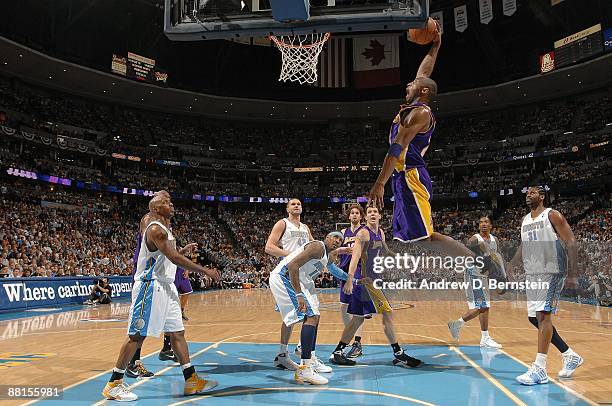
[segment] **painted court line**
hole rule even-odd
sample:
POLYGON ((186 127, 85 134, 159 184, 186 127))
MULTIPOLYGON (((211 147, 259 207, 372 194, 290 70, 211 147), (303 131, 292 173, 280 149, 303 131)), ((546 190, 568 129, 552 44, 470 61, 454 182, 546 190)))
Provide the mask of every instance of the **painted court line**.
POLYGON ((456 347, 450 347, 450 350, 455 352, 467 362, 471 366, 486 379, 492 384, 500 390, 513 402, 517 405, 522 406, 528 406, 513 393, 507 388, 503 385, 475 362, 456 347))
MULTIPOLYGON (((93 376, 82 380, 68 386, 64 388, 63 389, 64 392, 72 388, 87 382, 95 379, 101 376, 111 373, 114 367, 112 368, 97 374, 93 376)), ((37 399, 26 403, 21 406, 25 406, 33 404, 37 402, 46 399, 37 399)), ((143 357, 141 357, 141 359, 145 359, 159 352, 159 350, 158 350, 148 354, 143 357)))
POLYGON ((198 396, 174 403, 173 403, 168 406, 178 406, 194 402, 198 400, 215 397, 222 397, 243 394, 250 394, 258 392, 277 391, 294 391, 305 392, 303 391, 316 392, 331 391, 364 394, 393 398, 408 401, 416 404, 428 406, 435 406, 434 404, 423 401, 405 396, 390 393, 357 389, 338 388, 328 387, 316 387, 316 388, 300 386, 294 387, 259 388, 253 388, 224 392, 220 392, 198 396))
MULTIPOLYGON (((256 363, 260 363, 262 361, 247 358, 239 357, 237 359, 248 362, 256 363)), ((217 352, 219 352, 218 350, 217 352)))

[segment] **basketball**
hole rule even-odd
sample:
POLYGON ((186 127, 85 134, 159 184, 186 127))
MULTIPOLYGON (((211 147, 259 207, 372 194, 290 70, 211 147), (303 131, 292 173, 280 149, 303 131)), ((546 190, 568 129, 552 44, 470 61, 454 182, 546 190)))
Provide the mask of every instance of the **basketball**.
POLYGON ((410 29, 407 36, 410 41, 416 43, 420 45, 425 45, 431 43, 436 37, 438 30, 438 25, 437 21, 432 18, 429 18, 426 27, 421 29, 410 29))

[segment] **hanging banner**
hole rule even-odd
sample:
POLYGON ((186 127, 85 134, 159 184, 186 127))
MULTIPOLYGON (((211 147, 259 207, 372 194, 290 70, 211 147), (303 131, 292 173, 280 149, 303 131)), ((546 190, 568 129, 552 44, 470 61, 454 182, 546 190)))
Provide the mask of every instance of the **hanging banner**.
POLYGON ((503 0, 503 14, 506 16, 511 16, 515 13, 517 9, 516 0, 503 0))
POLYGON ((444 31, 443 11, 439 11, 430 14, 430 17, 439 22, 439 25, 441 33, 445 32, 444 31))
POLYGON ((467 14, 467 9, 466 5, 465 5, 454 8, 455 25, 456 31, 460 32, 464 32, 467 28, 468 27, 467 14))
POLYGON ((493 17, 492 0, 479 0, 480 18, 480 22, 483 24, 488 24, 492 21, 493 17))

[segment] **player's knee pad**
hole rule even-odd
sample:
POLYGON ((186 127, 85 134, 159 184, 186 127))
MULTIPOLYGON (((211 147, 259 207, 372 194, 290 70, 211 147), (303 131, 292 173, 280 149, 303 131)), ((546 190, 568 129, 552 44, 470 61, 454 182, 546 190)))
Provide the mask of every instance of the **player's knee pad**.
POLYGON ((539 325, 538 321, 536 317, 528 317, 528 319, 532 325, 534 325, 537 329, 539 326, 539 325))

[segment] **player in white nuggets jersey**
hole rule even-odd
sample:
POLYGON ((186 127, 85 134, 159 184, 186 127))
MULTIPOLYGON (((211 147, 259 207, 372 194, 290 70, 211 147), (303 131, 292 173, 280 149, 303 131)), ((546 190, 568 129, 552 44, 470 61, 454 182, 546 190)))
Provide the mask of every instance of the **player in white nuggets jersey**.
POLYGON ((158 337, 162 331, 169 333, 173 348, 182 367, 185 380, 184 394, 189 395, 203 392, 216 386, 217 382, 200 379, 190 362, 187 344, 185 339, 178 292, 173 282, 178 265, 189 271, 206 274, 216 280, 221 280, 218 272, 206 269, 192 262, 177 251, 175 238, 170 230, 170 219, 175 213, 169 195, 158 194, 149 203, 150 216, 147 220, 143 233, 134 280, 128 326, 128 337, 122 346, 117 362, 110 379, 102 393, 107 400, 130 401, 139 399, 123 383, 123 376, 129 361, 147 336, 158 337))
MULTIPOLYGON (((302 205, 300 199, 291 199, 287 204, 286 209, 288 217, 282 219, 276 222, 267 240, 265 248, 266 253, 273 256, 282 258, 286 257, 300 247, 313 239, 309 228, 301 222, 302 205)), ((292 327, 281 323, 280 334, 280 349, 274 360, 274 365, 279 368, 283 369, 296 370, 299 365, 292 361, 288 353, 288 344, 292 331, 292 327)))
POLYGON ((326 367, 325 372, 332 372, 330 368, 321 363, 312 352, 316 345, 316 333, 319 321, 319 303, 315 290, 315 279, 329 264, 330 268, 340 252, 337 250, 343 242, 343 235, 339 232, 332 232, 326 236, 325 241, 311 241, 300 247, 284 258, 270 274, 270 288, 282 317, 283 323, 287 326, 291 326, 303 320, 301 335, 301 353, 302 363, 295 372, 294 378, 297 383, 325 384, 329 381, 318 374, 322 367, 326 367))
POLYGON ((549 382, 546 370, 548 350, 551 342, 562 351, 563 367, 558 374, 560 378, 569 378, 584 360, 564 343, 556 331, 552 323, 552 314, 556 312, 561 292, 566 282, 568 288, 575 288, 577 283, 576 266, 576 241, 572 231, 566 220, 558 211, 544 207, 545 192, 542 187, 529 187, 525 201, 532 211, 523 218, 521 229, 521 246, 511 264, 511 269, 522 260, 527 283, 526 290, 529 321, 538 328, 538 352, 535 361, 527 372, 516 378, 519 383, 526 385, 544 384, 549 382), (537 286, 538 282, 545 284, 537 286))
MULTIPOLYGON (((469 268, 464 273, 464 279, 468 284, 466 291, 468 306, 469 311, 457 320, 449 321, 448 327, 452 336, 455 340, 459 340, 459 336, 460 330, 466 322, 478 317, 481 329, 481 337, 480 346, 484 348, 490 348, 499 349, 503 347, 490 337, 488 330, 488 326, 490 302, 487 285, 487 278, 482 275, 473 268, 469 268)), ((503 260, 498 251, 497 239, 490 233, 492 226, 491 219, 487 216, 482 216, 479 220, 479 232, 470 238, 468 242, 468 247, 472 247, 479 255, 488 256, 503 270, 503 260)))

